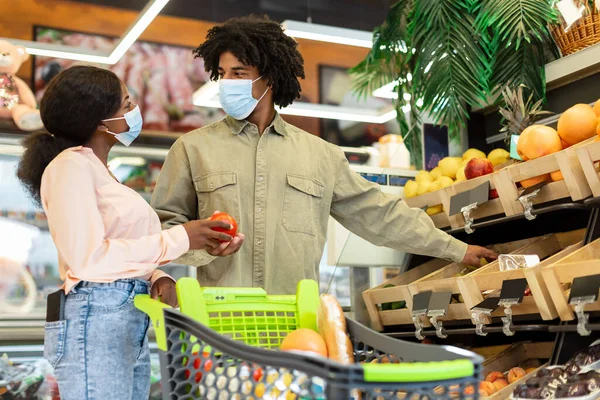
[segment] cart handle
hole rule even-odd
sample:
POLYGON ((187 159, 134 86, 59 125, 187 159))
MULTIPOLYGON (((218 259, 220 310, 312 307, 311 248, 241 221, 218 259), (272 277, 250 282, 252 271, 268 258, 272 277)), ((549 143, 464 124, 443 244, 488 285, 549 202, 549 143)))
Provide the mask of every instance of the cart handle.
POLYGON ((140 294, 135 296, 134 301, 135 307, 148 315, 153 325, 155 333, 156 341, 158 348, 163 351, 167 351, 167 346, 165 325, 164 318, 164 308, 173 308, 167 304, 151 298, 149 294, 140 294))
POLYGON ((405 383, 416 382, 426 382, 473 377, 475 372, 475 368, 471 360, 463 359, 458 360, 433 362, 422 362, 391 364, 362 364, 365 382, 401 382, 405 383))

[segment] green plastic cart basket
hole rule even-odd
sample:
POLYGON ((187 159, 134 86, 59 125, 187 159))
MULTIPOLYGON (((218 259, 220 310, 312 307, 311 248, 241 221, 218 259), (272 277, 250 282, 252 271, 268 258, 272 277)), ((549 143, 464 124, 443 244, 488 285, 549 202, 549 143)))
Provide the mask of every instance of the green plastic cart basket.
POLYGON ((408 399, 477 399, 482 358, 474 353, 454 347, 416 344, 390 338, 371 330, 352 320, 347 318, 348 332, 352 342, 357 363, 350 365, 343 365, 321 357, 292 352, 281 352, 276 350, 285 336, 290 332, 299 328, 317 329, 317 311, 319 304, 318 284, 310 279, 299 282, 296 295, 273 296, 258 288, 201 288, 196 279, 184 278, 176 282, 180 312, 143 294, 135 298, 135 306, 149 315, 154 326, 161 367, 163 399, 198 399, 223 400, 270 399, 274 400, 337 399, 408 399))

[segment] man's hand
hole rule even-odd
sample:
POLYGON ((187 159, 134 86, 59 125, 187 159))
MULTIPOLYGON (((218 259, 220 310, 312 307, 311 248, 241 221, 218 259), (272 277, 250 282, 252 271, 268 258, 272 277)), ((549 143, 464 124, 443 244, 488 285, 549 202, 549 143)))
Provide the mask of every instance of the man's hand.
POLYGON ((156 280, 153 284, 151 288, 151 297, 154 299, 160 299, 160 301, 169 305, 172 307, 177 307, 178 303, 176 291, 176 284, 171 278, 167 277, 163 277, 156 280))
POLYGON ((235 237, 229 242, 221 243, 218 247, 211 249, 207 249, 207 251, 210 255, 215 256, 223 257, 231 255, 238 252, 243 244, 245 239, 245 235, 241 233, 237 233, 235 237))
POLYGON ((481 265, 481 258, 485 259, 489 262, 497 259, 497 255, 494 251, 487 249, 483 247, 473 245, 469 245, 465 256, 462 262, 463 264, 478 267, 481 265))

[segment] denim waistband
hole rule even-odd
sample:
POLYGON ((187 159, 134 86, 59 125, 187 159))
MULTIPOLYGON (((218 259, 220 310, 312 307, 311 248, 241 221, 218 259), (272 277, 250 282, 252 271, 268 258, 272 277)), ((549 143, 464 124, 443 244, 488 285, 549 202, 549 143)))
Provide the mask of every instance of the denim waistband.
POLYGON ((150 282, 140 279, 127 278, 125 279, 121 279, 111 282, 102 283, 98 282, 81 281, 72 289, 72 293, 77 293, 78 289, 107 288, 112 288, 137 292, 142 293, 147 293, 150 286, 150 282))

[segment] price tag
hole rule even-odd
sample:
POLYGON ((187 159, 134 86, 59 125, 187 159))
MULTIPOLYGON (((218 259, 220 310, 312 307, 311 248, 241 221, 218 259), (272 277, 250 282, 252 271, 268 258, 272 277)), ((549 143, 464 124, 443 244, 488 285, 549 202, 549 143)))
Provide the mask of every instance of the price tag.
POLYGON ((515 134, 511 135, 510 153, 510 157, 515 160, 522 161, 522 159, 519 155, 517 151, 517 146, 519 138, 519 135, 515 134))
POLYGON ((567 25, 567 29, 574 23, 582 17, 582 12, 583 7, 579 8, 574 4, 573 0, 562 0, 555 4, 557 8, 563 17, 567 25))
POLYGON ((490 297, 471 308, 472 311, 488 312, 492 312, 494 311, 499 307, 499 303, 500 299, 499 297, 490 297))
POLYGON ((452 293, 448 292, 436 292, 431 295, 429 303, 429 307, 427 315, 430 316, 437 316, 444 315, 447 313, 449 305, 451 301, 452 293))
POLYGON ((542 182, 541 182, 526 189, 523 192, 519 197, 518 199, 519 199, 531 194, 537 190, 541 189, 550 182, 548 181, 550 180, 546 180, 542 182))
POLYGON ((572 303, 572 301, 582 298, 589 298, 591 302, 597 301, 600 287, 600 275, 590 275, 592 276, 587 276, 575 278, 572 283, 570 295, 569 299, 569 303, 572 303))
POLYGON ((416 294, 413 298, 413 307, 412 314, 427 314, 429 307, 430 300, 432 295, 432 291, 426 291, 416 294))
POLYGON ((499 301, 500 304, 517 304, 522 302, 527 285, 527 281, 524 277, 523 279, 506 280, 503 282, 500 296, 499 301))
POLYGON ((463 208, 472 204, 481 204, 486 202, 489 200, 490 182, 486 181, 480 185, 468 191, 463 192, 455 195, 451 197, 450 202, 450 210, 449 214, 453 215, 461 213, 463 208))

